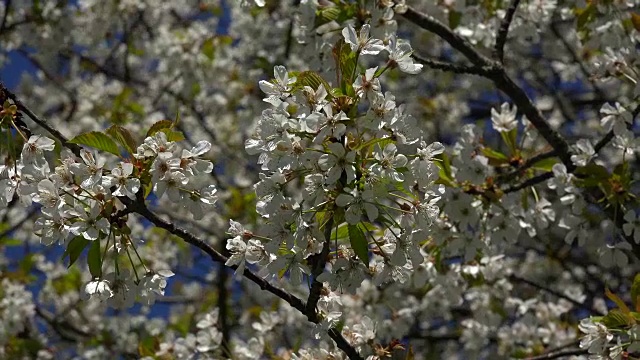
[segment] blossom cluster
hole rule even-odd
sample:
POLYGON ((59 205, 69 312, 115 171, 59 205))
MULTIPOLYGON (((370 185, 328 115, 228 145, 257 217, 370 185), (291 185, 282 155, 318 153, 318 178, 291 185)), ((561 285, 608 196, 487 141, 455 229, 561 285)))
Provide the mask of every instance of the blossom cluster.
POLYGON ((215 204, 216 186, 194 187, 192 178, 213 171, 212 162, 199 158, 212 147, 204 140, 190 150, 177 151, 175 142, 168 141, 165 132, 159 131, 152 136, 147 137, 133 156, 113 164, 110 168, 106 165, 106 159, 95 151, 80 149, 78 157, 66 148, 61 152, 59 165, 52 169, 48 159, 55 146, 55 141, 42 135, 33 135, 24 143, 20 156, 11 163, 0 165, 0 205, 5 209, 15 196, 23 206, 38 204, 40 215, 35 221, 34 230, 44 245, 58 244, 66 246, 72 264, 79 255, 71 252, 88 247, 95 249, 94 256, 87 256, 94 280, 85 285, 84 292, 89 297, 95 297, 115 308, 129 308, 137 298, 149 305, 153 303, 157 295, 164 295, 167 278, 174 274, 168 270, 146 270, 145 276, 139 276, 135 268, 140 265, 146 269, 144 263, 135 264, 129 260, 130 265, 134 267, 135 277, 118 266, 118 253, 130 255, 130 251, 136 251, 127 222, 127 215, 121 215, 126 208, 122 200, 140 201, 145 198, 141 177, 151 178, 147 186, 160 199, 166 194, 170 200, 188 209, 196 219, 202 218, 204 207, 215 204), (103 277, 102 270, 107 255, 115 257, 115 270, 103 277))
POLYGON ((637 355, 637 321, 608 310, 613 301, 605 287, 633 300, 636 291, 624 280, 636 274, 640 227, 637 212, 637 123, 640 72, 635 51, 640 27, 635 2, 577 2, 351 1, 84 0, 69 2, 8 1, 0 4, 1 64, 14 62, 16 54, 39 70, 25 75, 20 86, 0 110, 0 275, 0 358, 254 358, 344 359, 355 352, 369 360, 393 357, 502 358, 554 357, 581 337, 582 358, 623 358, 637 355), (38 134, 25 106, 70 139, 69 150, 38 134), (63 244, 69 263, 86 259, 87 269, 34 253, 38 244, 63 244), (156 300, 169 309, 166 318, 155 318, 147 311, 156 300), (123 310, 138 300, 141 310, 109 311, 103 304, 123 310), (230 265, 248 278, 230 280, 230 265), (30 255, 18 258, 9 251, 17 245, 30 255), (163 121, 178 107, 181 122, 163 121), (186 244, 194 245, 221 264, 214 264, 186 244), (216 159, 216 171, 206 156, 216 159))

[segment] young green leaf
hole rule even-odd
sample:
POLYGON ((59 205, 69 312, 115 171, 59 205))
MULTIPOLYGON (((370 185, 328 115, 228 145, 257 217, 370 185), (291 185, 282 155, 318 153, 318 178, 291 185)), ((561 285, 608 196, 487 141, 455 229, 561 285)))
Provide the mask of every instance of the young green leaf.
POLYGON ((146 137, 149 137, 160 131, 164 129, 169 129, 173 127, 173 122, 170 120, 160 120, 152 125, 149 129, 146 134, 146 137))
POLYGON ((69 263, 68 267, 70 268, 77 260, 84 249, 91 243, 82 236, 77 236, 70 240, 64 253, 62 257, 69 257, 69 263))
POLYGON ((92 243, 89 249, 87 257, 87 262, 91 275, 95 278, 99 278, 102 273, 102 263, 100 247, 100 242, 97 240, 91 242, 92 243))
POLYGON ((368 245, 365 235, 363 231, 359 225, 349 225, 348 228, 349 238, 351 246, 355 253, 366 266, 369 264, 368 245))
POLYGON ((113 125, 107 129, 106 132, 108 134, 118 143, 126 149, 129 154, 135 153, 137 148, 137 143, 133 137, 130 131, 123 127, 118 125, 113 125))
POLYGON ((113 154, 119 156, 120 152, 117 145, 115 141, 105 134, 97 131, 94 131, 82 134, 81 134, 68 141, 71 143, 92 147, 102 151, 105 151, 113 154))

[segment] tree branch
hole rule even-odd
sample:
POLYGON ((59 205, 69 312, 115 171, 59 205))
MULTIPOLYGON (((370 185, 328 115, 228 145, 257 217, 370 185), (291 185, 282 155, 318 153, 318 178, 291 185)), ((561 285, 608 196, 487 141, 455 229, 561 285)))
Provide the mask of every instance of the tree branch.
POLYGON ((323 248, 312 270, 313 281, 308 298, 305 311, 306 315, 309 316, 317 317, 316 307, 320 297, 323 285, 322 282, 317 281, 317 277, 322 273, 326 265, 327 259, 329 254, 331 235, 333 228, 333 223, 334 223, 332 214, 325 227, 323 248))
POLYGON ((437 35, 444 40, 455 49, 459 51, 475 65, 494 65, 492 61, 475 50, 472 45, 459 35, 454 33, 445 25, 431 16, 417 11, 410 6, 407 6, 407 10, 403 15, 406 19, 424 29, 437 35))
POLYGON ((560 134, 551 128, 541 113, 535 106, 521 87, 516 84, 508 75, 502 65, 491 60, 479 52, 469 43, 435 18, 417 11, 411 7, 408 7, 404 17, 418 26, 437 35, 455 49, 459 51, 475 65, 487 69, 487 78, 493 81, 497 88, 510 97, 513 102, 527 117, 544 139, 551 145, 567 168, 573 170, 574 166, 570 159, 571 151, 567 142, 560 134))
POLYGON ((588 349, 574 349, 570 350, 563 350, 540 355, 526 358, 529 360, 546 360, 562 358, 566 358, 572 356, 584 355, 588 353, 588 349))
POLYGON ((466 65, 460 65, 422 57, 414 53, 412 56, 416 61, 433 69, 438 70, 460 74, 466 74, 482 76, 487 77, 492 69, 474 66, 466 65))
MULTIPOLYGON (((141 215, 158 227, 162 228, 175 235, 181 238, 186 242, 198 248, 204 252, 215 262, 226 264, 227 258, 221 254, 203 240, 183 229, 169 222, 162 219, 148 209, 145 204, 138 201, 133 201, 125 197, 121 199, 126 206, 131 208, 137 213, 141 215)), ((267 291, 277 296, 302 313, 305 314, 310 322, 316 323, 320 322, 315 313, 313 317, 306 313, 306 304, 299 298, 283 289, 274 286, 249 270, 245 269, 243 275, 262 289, 267 291)), ((342 335, 339 331, 331 327, 328 331, 329 335, 340 349, 347 354, 350 359, 362 360, 362 358, 355 349, 342 335)), ((237 265, 229 267, 235 270, 237 265)))
POLYGON ((496 41, 494 49, 494 55, 501 63, 504 62, 504 47, 506 43, 509 29, 511 23, 513 19, 518 6, 521 0, 512 0, 509 7, 508 7, 504 17, 502 20, 496 36, 496 41))
MULTIPOLYGON (((157 227, 164 229, 170 233, 181 238, 186 242, 198 248, 208 255, 215 262, 233 269, 237 269, 237 265, 231 266, 224 265, 228 259, 203 240, 178 226, 161 218, 147 208, 143 198, 139 196, 135 202, 127 197, 119 197, 122 203, 126 205, 128 209, 144 217, 157 227)), ((315 313, 310 317, 306 312, 306 304, 299 298, 283 289, 274 286, 248 269, 245 269, 243 275, 262 289, 268 291, 283 300, 303 314, 307 315, 308 320, 313 323, 319 323, 320 321, 315 313)), ((0 90, 5 91, 8 95, 16 104, 20 110, 28 115, 35 122, 46 129, 53 136, 79 156, 80 152, 80 147, 75 144, 69 143, 65 136, 55 129, 50 126, 45 120, 38 117, 27 107, 21 102, 0 83, 0 90)), ((332 327, 328 331, 329 336, 333 339, 339 349, 341 349, 351 360, 363 360, 355 348, 342 336, 341 332, 332 327)), ((137 195, 141 195, 140 191, 137 195)))
POLYGON ((10 91, 5 87, 3 83, 0 83, 0 93, 4 93, 10 99, 11 99, 21 112, 25 113, 28 116, 37 124, 48 132, 62 143, 62 145, 70 149, 76 156, 80 157, 80 152, 81 148, 77 145, 69 142, 69 140, 61 133, 56 129, 51 126, 45 119, 40 118, 27 107, 17 98, 15 94, 10 91))
POLYGON ((516 192, 525 188, 536 185, 550 179, 554 176, 553 172, 546 172, 541 174, 540 174, 528 179, 521 183, 507 188, 503 190, 506 193, 516 192))

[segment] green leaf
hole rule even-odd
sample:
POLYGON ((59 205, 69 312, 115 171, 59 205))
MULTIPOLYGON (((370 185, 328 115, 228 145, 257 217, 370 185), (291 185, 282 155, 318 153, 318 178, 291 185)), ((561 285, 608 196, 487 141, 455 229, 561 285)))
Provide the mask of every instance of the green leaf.
POLYGON ((324 87, 330 97, 331 95, 331 87, 328 82, 324 79, 318 74, 312 71, 305 71, 298 74, 296 84, 292 87, 296 88, 297 87, 302 88, 305 86, 309 86, 315 90, 317 90, 322 84, 324 87))
POLYGON ((575 12, 577 21, 576 22, 576 26, 578 31, 585 30, 586 26, 596 18, 597 14, 597 7, 594 3, 589 3, 586 8, 580 9, 576 9, 575 12))
POLYGON ((135 114, 140 116, 144 116, 146 113, 144 106, 142 104, 135 102, 129 102, 126 107, 128 110, 135 114))
POLYGON ((583 175, 599 179, 605 180, 609 178, 610 174, 606 168, 600 165, 593 163, 591 163, 583 167, 580 167, 576 169, 575 173, 579 175, 583 175))
POLYGON ((160 346, 159 340, 157 336, 144 336, 138 345, 139 356, 144 357, 154 357, 156 352, 159 350, 160 346))
POLYGON ((630 314, 626 314, 621 311, 617 309, 612 309, 607 315, 602 318, 601 322, 609 328, 624 328, 630 326, 636 322, 635 318, 630 314))
MULTIPOLYGON (((334 229, 331 234, 331 242, 337 241, 339 242, 344 240, 345 241, 349 239, 349 226, 347 223, 343 223, 338 227, 337 231, 334 229)), ((358 224, 360 228, 366 231, 376 231, 376 226, 368 222, 362 222, 358 224)))
POLYGON ((613 173, 616 179, 620 181, 621 185, 627 188, 629 187, 631 179, 631 175, 629 170, 630 170, 628 161, 624 161, 623 163, 617 165, 615 168, 613 173))
POLYGON ((340 7, 334 6, 329 6, 331 7, 326 7, 320 10, 316 11, 316 15, 315 24, 314 28, 323 25, 332 21, 336 21, 339 18, 341 11, 340 7))
POLYGON ((22 272, 28 275, 31 271, 35 262, 34 258, 34 254, 27 254, 26 256, 21 259, 19 263, 19 267, 22 272))
POLYGON ((448 18, 449 26, 452 30, 458 27, 460 24, 462 17, 462 13, 454 10, 450 10, 449 13, 448 18))
POLYGON ((517 151, 516 138, 517 140, 517 128, 515 128, 507 132, 500 132, 500 134, 504 142, 510 150, 511 154, 515 154, 517 151))
POLYGON ((70 268, 77 260, 84 249, 91 243, 82 236, 77 236, 70 240, 64 253, 63 257, 69 256, 69 263, 68 268, 70 268))
POLYGON ((332 50, 333 57, 339 68, 341 77, 340 85, 343 94, 350 96, 354 96, 355 92, 353 89, 353 78, 355 74, 355 69, 357 65, 356 57, 356 53, 351 51, 351 49, 349 45, 345 43, 343 39, 340 39, 335 45, 332 50))
POLYGON ((619 310, 626 314, 630 313, 630 310, 624 302, 620 297, 613 293, 607 288, 605 288, 605 293, 606 297, 612 301, 618 306, 619 310))
POLYGON ((358 151, 367 147, 371 145, 380 144, 378 145, 382 148, 383 148, 389 143, 394 141, 388 138, 374 138, 359 145, 355 148, 352 150, 357 151, 358 151))
POLYGON ((110 135, 114 140, 125 148, 129 154, 135 153, 137 148, 137 143, 133 137, 130 131, 123 127, 118 125, 113 125, 107 129, 106 133, 110 135))
POLYGON ((547 158, 536 162, 532 165, 532 168, 537 170, 548 171, 552 171, 552 166, 559 162, 558 159, 554 158, 547 158))
POLYGON ((172 128, 176 127, 179 123, 181 118, 180 116, 180 112, 178 111, 176 111, 176 116, 173 122, 172 127, 172 128))
POLYGON ((114 154, 115 155, 119 156, 120 154, 117 144, 110 137, 103 133, 95 131, 82 134, 75 137, 68 142, 72 143, 91 147, 114 154))
POLYGON ((367 266, 369 265, 368 242, 363 231, 359 225, 349 225, 348 228, 349 238, 351 246, 355 253, 362 262, 367 266))
POLYGON ((101 277, 102 273, 102 263, 100 247, 100 242, 97 240, 93 240, 88 252, 87 258, 87 262, 91 275, 95 278, 101 277))
POLYGON ((349 233, 348 224, 344 223, 339 226, 337 230, 333 230, 331 233, 331 241, 333 242, 337 241, 340 242, 349 238, 349 233))
POLYGON ((635 310, 640 312, 640 303, 639 299, 640 295, 640 273, 639 273, 635 275, 633 283, 631 287, 630 294, 631 292, 631 299, 635 310))
POLYGON ((484 147, 481 151, 483 155, 487 157, 490 161, 493 166, 504 164, 509 162, 509 157, 502 153, 498 151, 488 147, 484 147))
POLYGON ((453 187, 455 186, 455 182, 452 176, 451 163, 450 159, 446 153, 442 153, 434 157, 439 160, 433 162, 440 168, 438 181, 445 185, 453 187))
POLYGON ((178 142, 186 139, 183 133, 179 131, 175 131, 168 129, 159 130, 163 132, 167 135, 167 140, 169 141, 178 142))
POLYGON ((160 131, 164 129, 169 129, 173 127, 173 122, 170 120, 160 120, 152 125, 146 134, 146 137, 149 137, 160 131))
POLYGON ((201 51, 209 60, 213 60, 215 55, 214 37, 211 37, 204 41, 201 47, 201 51))
POLYGON ((640 16, 638 13, 632 12, 630 14, 631 18, 631 22, 635 30, 640 32, 640 16))

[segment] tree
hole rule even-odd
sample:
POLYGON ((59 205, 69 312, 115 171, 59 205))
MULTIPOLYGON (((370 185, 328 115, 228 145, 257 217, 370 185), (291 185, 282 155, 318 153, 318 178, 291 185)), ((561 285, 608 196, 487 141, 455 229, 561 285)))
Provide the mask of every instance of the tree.
POLYGON ((640 20, 633 3, 614 1, 566 2, 531 0, 468 2, 342 0, 18 1, 4 0, 0 22, 4 75, 18 61, 33 67, 15 88, 0 87, 0 217, 0 358, 291 359, 562 358, 618 359, 640 357, 640 277, 636 276, 640 246, 640 221, 636 214, 638 79, 637 45, 640 20))

